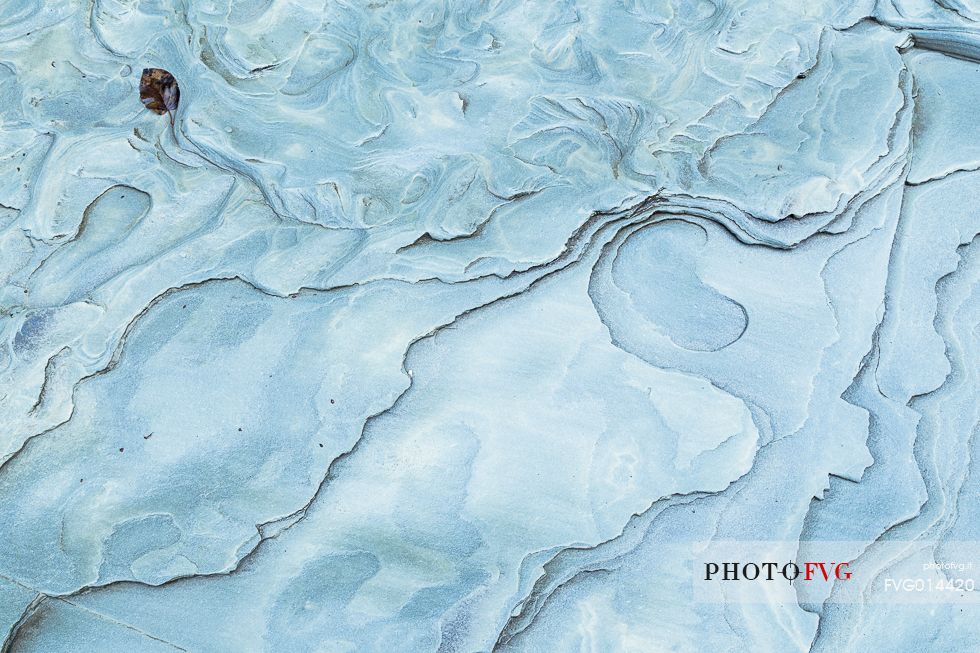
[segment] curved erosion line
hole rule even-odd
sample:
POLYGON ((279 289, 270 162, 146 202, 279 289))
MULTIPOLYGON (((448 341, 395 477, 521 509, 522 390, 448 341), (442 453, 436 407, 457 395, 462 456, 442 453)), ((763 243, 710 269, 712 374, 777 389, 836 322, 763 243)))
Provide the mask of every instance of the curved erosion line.
MULTIPOLYGON (((99 585, 88 585, 69 593, 49 595, 55 599, 64 600, 110 587, 141 586, 150 588, 167 586, 195 578, 211 578, 234 575, 247 568, 250 561, 260 554, 266 541, 274 539, 305 519, 309 510, 321 496, 329 481, 336 478, 343 464, 356 453, 363 441, 368 428, 373 422, 395 408, 407 395, 413 384, 404 363, 417 344, 456 324, 471 314, 495 304, 520 296, 541 282, 568 269, 583 258, 600 241, 605 248, 611 240, 599 238, 599 234, 611 228, 615 234, 644 222, 654 223, 688 214, 714 222, 741 242, 766 247, 774 247, 765 242, 745 242, 746 234, 737 232, 729 221, 704 208, 696 209, 659 194, 646 197, 629 208, 612 212, 596 212, 574 232, 559 255, 550 261, 505 275, 486 275, 463 281, 458 284, 475 283, 490 276, 504 280, 542 273, 519 289, 462 312, 450 321, 413 340, 408 346, 403 357, 402 369, 409 378, 409 384, 388 408, 368 417, 352 447, 332 460, 316 490, 307 503, 288 515, 257 524, 258 541, 230 569, 217 572, 179 576, 157 584, 133 580, 121 580, 99 585), (265 527, 293 519, 270 536, 265 534, 265 527)), ((188 283, 168 289, 153 298, 126 326, 106 366, 79 379, 73 386, 72 403, 77 389, 83 382, 112 371, 122 358, 129 338, 143 316, 165 299, 179 292, 215 283, 239 281, 266 295, 287 299, 310 293, 327 293, 384 281, 410 283, 404 280, 380 278, 361 284, 357 283, 329 288, 302 288, 285 296, 269 291, 238 275, 217 277, 188 283)), ((68 420, 29 438, 20 449, 0 466, 0 470, 26 449, 32 440, 67 423, 68 420)), ((710 496, 726 491, 751 472, 755 465, 754 461, 749 470, 723 490, 705 495, 710 496)), ((413 283, 445 283, 432 279, 413 283)), ((505 636, 506 626, 499 636, 505 636)))
POLYGON ((911 29, 914 45, 919 48, 936 52, 975 63, 980 63, 980 34, 974 31, 947 28, 947 29, 911 29))
MULTIPOLYGON (((55 598, 68 598, 103 588, 132 585, 148 587, 163 587, 182 581, 197 578, 210 578, 233 575, 244 569, 249 561, 259 553, 266 541, 275 539, 305 519, 308 511, 322 494, 329 481, 336 478, 338 468, 359 449, 369 425, 396 407, 412 386, 411 375, 407 374, 406 362, 415 346, 422 341, 433 337, 443 330, 454 326, 467 317, 485 308, 522 295, 539 283, 566 270, 579 260, 588 249, 592 239, 582 245, 578 258, 573 257, 575 250, 566 250, 565 254, 551 262, 560 264, 512 292, 461 312, 451 320, 410 341, 403 356, 402 370, 409 379, 409 383, 390 406, 366 419, 352 447, 332 460, 313 495, 306 503, 294 512, 255 525, 259 536, 256 544, 240 558, 231 569, 208 573, 195 573, 175 577, 161 583, 150 583, 134 580, 121 580, 108 583, 87 585, 69 593, 50 595, 55 598), (262 535, 266 526, 295 519, 270 535, 262 535)), ((83 380, 111 371, 121 357, 127 340, 138 320, 154 306, 170 295, 180 291, 208 284, 237 280, 252 285, 239 277, 209 279, 170 289, 158 296, 130 323, 109 364, 103 370, 87 376, 83 380)), ((622 218, 611 220, 599 227, 593 237, 605 228, 616 225, 622 218)), ((326 290, 303 289, 287 297, 294 297, 303 292, 330 292, 337 289, 326 290)), ((582 238, 569 240, 576 245, 582 244, 582 238)), ((256 288, 261 292, 277 297, 281 297, 256 288)))
POLYGON ((26 606, 17 620, 11 627, 5 636, 0 653, 10 653, 13 649, 15 643, 17 639, 26 625, 31 622, 37 610, 49 597, 42 593, 38 593, 26 606))
MULTIPOLYGON (((239 274, 219 277, 210 277, 168 288, 154 297, 135 315, 128 321, 105 366, 81 377, 74 382, 69 400, 73 405, 76 391, 82 383, 111 371, 117 366, 125 350, 129 337, 145 315, 158 304, 174 294, 215 283, 238 281, 267 296, 283 299, 295 298, 303 295, 337 292, 384 282, 402 283, 416 285, 435 283, 450 285, 471 284, 493 277, 503 280, 514 279, 540 272, 566 261, 575 254, 575 249, 584 244, 607 224, 620 220, 637 217, 663 201, 655 194, 622 211, 593 213, 567 240, 561 252, 553 259, 520 271, 516 270, 505 275, 493 274, 482 275, 456 283, 442 281, 436 278, 412 281, 388 277, 377 277, 361 282, 325 287, 302 286, 295 291, 285 295, 270 290, 239 274)), ((70 414, 66 420, 26 438, 19 447, 0 463, 0 471, 23 451, 30 441, 67 423, 71 418, 70 414)))
MULTIPOLYGON (((778 441, 772 441, 760 445, 754 454, 752 462, 746 471, 728 483, 726 487, 713 491, 696 490, 688 493, 675 493, 656 500, 646 509, 631 516, 620 533, 609 539, 589 547, 564 547, 542 565, 544 571, 525 598, 515 604, 515 608, 520 607, 522 611, 508 619, 499 633, 492 648, 493 653, 499 651, 532 627, 545 607, 557 593, 574 581, 583 573, 594 571, 614 571, 608 564, 632 555, 647 539, 649 532, 657 522, 660 516, 668 510, 731 494, 738 495, 755 471, 759 457, 778 441), (549 576, 547 566, 567 556, 591 551, 596 552, 611 546, 627 537, 627 530, 648 516, 652 511, 656 512, 637 535, 637 541, 630 547, 604 558, 599 558, 581 566, 573 573, 566 574, 566 579, 549 588, 545 586, 549 576), (605 565, 601 568, 589 569, 590 565, 605 565), (524 611, 530 601, 530 616, 524 611)), ((717 537, 717 530, 711 537, 717 537)))
MULTIPOLYGON (((935 527, 942 516, 938 511, 943 509, 943 500, 946 496, 934 459, 934 449, 938 432, 922 434, 922 430, 928 430, 923 424, 924 413, 919 413, 919 418, 915 426, 915 434, 912 453, 915 460, 926 491, 926 498, 915 514, 893 523, 886 528, 853 560, 852 564, 869 557, 873 558, 886 541, 905 541, 911 547, 917 540, 898 540, 907 531, 911 531, 908 535, 918 537, 935 527), (919 525, 924 519, 927 523, 919 525), (928 439, 923 435, 932 435, 928 439)), ((957 373, 957 361, 953 360, 949 351, 949 340, 944 336, 946 344, 946 358, 950 361, 951 368, 942 384, 930 391, 910 398, 905 406, 915 409, 914 405, 934 396, 948 386, 957 373)), ((822 627, 824 614, 829 601, 836 593, 836 585, 822 607, 818 627, 811 645, 810 651, 826 650, 825 641, 828 631, 822 627)), ((961 253, 957 268, 939 277, 935 284, 935 293, 939 297, 941 285, 945 285, 959 272, 966 261, 961 253)), ((870 592, 871 586, 888 565, 887 561, 878 563, 878 571, 863 591, 866 598, 870 592)), ((937 333, 948 328, 941 329, 940 324, 946 325, 939 305, 933 321, 933 327, 937 333)), ((980 237, 977 233, 972 240, 957 247, 958 252, 976 242, 980 237)), ((878 390, 884 400, 890 399, 878 390)), ((876 339, 873 351, 879 347, 876 339)), ((854 633, 852 626, 851 638, 854 633)))

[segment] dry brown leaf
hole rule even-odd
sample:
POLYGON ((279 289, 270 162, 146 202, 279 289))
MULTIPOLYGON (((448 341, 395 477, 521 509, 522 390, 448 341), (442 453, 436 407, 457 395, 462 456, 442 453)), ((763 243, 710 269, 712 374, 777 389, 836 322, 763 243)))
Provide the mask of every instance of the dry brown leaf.
POLYGON ((162 115, 166 113, 170 115, 171 124, 173 124, 173 113, 178 107, 180 95, 178 84, 172 74, 165 70, 157 68, 147 68, 143 70, 140 82, 140 100, 146 108, 158 114, 162 115))

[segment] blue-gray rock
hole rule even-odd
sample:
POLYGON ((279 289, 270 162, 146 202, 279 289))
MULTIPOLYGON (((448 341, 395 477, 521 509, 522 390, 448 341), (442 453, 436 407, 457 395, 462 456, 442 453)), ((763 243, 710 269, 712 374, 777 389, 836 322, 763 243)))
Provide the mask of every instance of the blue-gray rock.
POLYGON ((975 651, 980 637, 980 595, 962 587, 914 601, 886 583, 929 568, 935 580, 980 579, 980 364, 980 127, 980 6, 972 0, 894 0, 890 2, 613 1, 147 2, 9 0, 0 12, 0 615, 3 653, 73 651, 330 652, 975 651), (821 584, 772 585, 770 600, 701 601, 693 590, 699 552, 729 541, 788 544, 798 560, 816 560, 827 541, 853 575, 821 584), (169 70, 181 88, 173 119, 143 110, 138 71, 169 70))

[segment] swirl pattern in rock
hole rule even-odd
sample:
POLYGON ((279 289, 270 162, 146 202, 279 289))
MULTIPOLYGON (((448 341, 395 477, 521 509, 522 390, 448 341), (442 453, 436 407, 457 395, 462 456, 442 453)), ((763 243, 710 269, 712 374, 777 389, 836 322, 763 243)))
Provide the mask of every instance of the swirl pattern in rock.
POLYGON ((980 197, 980 6, 971 0, 902 0, 856 3, 729 0, 315 2, 304 0, 166 2, 9 0, 0 12, 0 607, 5 651, 357 651, 465 653, 476 651, 974 651, 980 638, 980 594, 922 604, 890 601, 881 579, 915 562, 950 563, 959 542, 980 543, 979 437, 980 197), (692 597, 692 550, 724 539, 789 542, 804 556, 819 541, 840 541, 863 602, 847 602, 845 583, 795 588, 795 600, 718 604, 692 597), (142 109, 139 70, 170 70, 181 87, 173 122, 142 109))

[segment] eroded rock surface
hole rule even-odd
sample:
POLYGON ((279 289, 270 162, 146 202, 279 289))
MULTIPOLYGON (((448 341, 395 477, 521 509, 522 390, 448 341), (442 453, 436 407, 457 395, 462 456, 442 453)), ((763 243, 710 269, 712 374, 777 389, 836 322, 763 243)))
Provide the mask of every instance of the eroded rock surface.
POLYGON ((980 350, 980 127, 980 6, 966 0, 881 2, 613 1, 148 3, 11 0, 0 11, 0 613, 5 651, 457 651, 973 651, 980 636, 978 603, 898 604, 881 601, 880 575, 903 564, 892 544, 909 541, 933 561, 946 560, 951 542, 980 541, 978 354, 980 350), (841 588, 785 603, 710 604, 691 596, 691 546, 709 540, 847 541, 864 606, 835 600, 841 588), (174 120, 143 110, 138 73, 150 67, 171 71, 181 88, 174 120))

